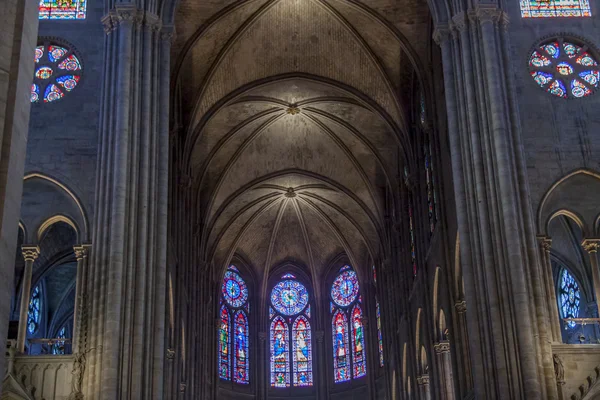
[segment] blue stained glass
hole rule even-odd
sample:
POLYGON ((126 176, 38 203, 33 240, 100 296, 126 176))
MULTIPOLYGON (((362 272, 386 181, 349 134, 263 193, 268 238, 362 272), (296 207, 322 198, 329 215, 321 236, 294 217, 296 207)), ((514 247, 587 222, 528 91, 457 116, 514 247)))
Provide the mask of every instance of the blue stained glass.
POLYGON ((555 80, 548 88, 547 90, 552 94, 558 97, 566 98, 567 96, 567 92, 563 82, 559 80, 555 80))
POLYGON ((359 292, 359 283, 355 272, 348 269, 339 274, 334 281, 331 290, 331 295, 333 302, 340 306, 345 307, 349 305, 356 300, 359 292))
POLYGON ((526 18, 540 18, 563 17, 590 17, 591 15, 589 0, 520 0, 521 17, 526 18))
POLYGON ((220 317, 219 338, 218 342, 219 348, 219 358, 218 362, 219 378, 226 380, 230 380, 230 354, 229 350, 230 344, 230 320, 229 313, 226 307, 223 305, 220 311, 220 317))
POLYGON ((333 316, 332 321, 333 360, 334 370, 334 381, 337 383, 347 381, 351 379, 350 370, 350 354, 348 342, 348 321, 346 315, 342 310, 338 310, 333 316))
POLYGON ((36 83, 32 84, 30 100, 33 103, 35 103, 39 101, 39 87, 36 83))
POLYGON ((348 265, 343 265, 345 266, 341 267, 339 271, 341 272, 346 270, 350 269, 350 266, 348 265))
MULTIPOLYGON (((562 318, 578 318, 579 314, 581 297, 579 287, 573 276, 569 272, 566 268, 563 268, 560 280, 560 290, 559 303, 562 313, 562 318)), ((568 326, 572 328, 576 326, 575 322, 568 322, 568 326)))
POLYGON ((276 284, 271 293, 271 302, 276 311, 284 315, 289 316, 295 315, 303 311, 308 303, 308 292, 303 284, 294 280, 285 280, 276 284))
POLYGON ((553 77, 553 75, 549 73, 538 71, 534 71, 530 73, 532 77, 533 77, 537 84, 543 87, 552 81, 553 77))
POLYGON ((308 318, 311 318, 311 310, 310 305, 309 305, 306 310, 306 312, 305 312, 308 318))
POLYGON ((290 273, 287 273, 282 276, 282 279, 295 279, 296 277, 296 276, 290 273))
POLYGON ((596 66, 598 65, 596 61, 587 53, 583 53, 576 59, 576 63, 577 63, 584 66, 596 66))
POLYGON ((366 353, 364 335, 364 329, 362 320, 363 316, 362 311, 359 305, 356 305, 352 312, 352 350, 353 372, 353 378, 359 378, 366 375, 366 353))
POLYGON ((271 322, 270 337, 270 342, 271 386, 276 387, 290 387, 289 339, 289 334, 288 325, 282 317, 278 316, 271 322))
POLYGON ((39 19, 61 20, 80 19, 86 19, 86 0, 40 0, 39 5, 39 19))
POLYGON ((229 270, 234 271, 239 273, 239 272, 238 268, 234 265, 230 265, 228 268, 229 270))
POLYGON ((579 73, 579 76, 584 79, 587 83, 595 87, 598 87, 598 83, 600 80, 600 72, 596 70, 597 71, 586 71, 579 73))
POLYGON ((272 319, 275 314, 275 313, 272 307, 269 306, 269 319, 272 319))
POLYGON ((313 382, 312 365, 311 332, 310 323, 304 316, 299 316, 294 323, 292 331, 293 343, 293 381, 295 386, 312 386, 313 382))
POLYGON ((35 50, 35 54, 34 58, 36 63, 39 63, 44 53, 44 46, 37 46, 35 50))
POLYGON ((39 284, 34 289, 31 295, 29 304, 28 313, 28 319, 27 324, 29 334, 34 334, 37 330, 40 322, 41 300, 41 294, 39 284))
POLYGON ((57 83, 61 86, 68 91, 69 91, 73 90, 79 81, 79 76, 69 75, 65 75, 56 78, 57 83))
POLYGON ((71 54, 71 55, 58 64, 58 68, 61 69, 71 71, 76 71, 81 69, 81 65, 78 58, 73 54, 71 54))
POLYGON ((550 56, 554 58, 558 58, 560 54, 560 48, 559 43, 555 41, 555 42, 550 43, 542 46, 542 49, 546 51, 550 56))
POLYGON ((335 306, 333 302, 330 302, 330 312, 333 313, 335 309, 335 306))
POLYGON ((222 294, 225 300, 230 306, 235 307, 240 307, 247 301, 248 297, 248 290, 245 282, 238 273, 231 271, 227 271, 225 274, 222 287, 222 294))
POLYGON ((379 361, 380 367, 384 367, 384 354, 383 350, 382 329, 381 322, 380 305, 376 298, 376 317, 377 323, 378 339, 379 361))
POLYGON ((235 327, 235 338, 234 369, 233 380, 238 383, 245 384, 249 384, 249 367, 248 336, 248 321, 243 311, 237 311, 234 321, 235 327))
POLYGON ((575 79, 571 83, 571 92, 574 97, 578 98, 590 95, 592 93, 590 89, 586 87, 583 83, 575 79))
MULTIPOLYGON (((65 342, 63 341, 58 341, 52 345, 52 354, 57 355, 64 355, 65 353, 65 342)), ((62 339, 66 338, 66 328, 63 326, 56 336, 56 339, 62 339)))
POLYGON ((546 57, 542 55, 537 51, 534 51, 531 56, 530 59, 529 64, 530 66, 539 67, 551 66, 551 61, 546 57))
POLYGON ((48 57, 50 61, 54 63, 58 61, 67 54, 67 49, 64 48, 59 46, 50 45, 48 48, 48 57))

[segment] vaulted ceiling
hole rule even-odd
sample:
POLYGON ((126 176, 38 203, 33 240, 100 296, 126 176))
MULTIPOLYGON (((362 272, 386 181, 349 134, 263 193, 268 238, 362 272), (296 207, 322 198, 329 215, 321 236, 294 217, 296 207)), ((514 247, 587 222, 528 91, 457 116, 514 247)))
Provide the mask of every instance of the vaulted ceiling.
POLYGON ((174 45, 175 93, 174 106, 185 146, 180 168, 189 172, 196 195, 194 204, 202 230, 202 248, 206 259, 222 270, 234 254, 244 256, 265 282, 272 267, 286 260, 295 261, 307 267, 314 280, 319 280, 329 260, 344 251, 359 270, 380 256, 385 245, 384 219, 395 199, 399 176, 405 161, 410 159, 410 112, 416 76, 421 75, 420 60, 425 46, 412 47, 400 28, 416 43, 428 43, 428 16, 425 4, 410 6, 415 18, 410 25, 403 14, 385 7, 402 5, 397 1, 374 1, 371 5, 345 0, 267 0, 198 2, 189 0, 180 5, 177 21, 177 41, 174 45))

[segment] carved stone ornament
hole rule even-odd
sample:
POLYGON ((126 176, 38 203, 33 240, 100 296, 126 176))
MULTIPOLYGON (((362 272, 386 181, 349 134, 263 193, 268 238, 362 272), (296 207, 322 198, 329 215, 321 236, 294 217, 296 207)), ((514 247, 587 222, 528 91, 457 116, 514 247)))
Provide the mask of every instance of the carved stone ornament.
POLYGON ((452 17, 452 23, 454 28, 459 32, 461 32, 465 30, 467 26, 467 18, 465 13, 464 12, 460 12, 458 13, 452 17))
POLYGON ((435 343, 434 346, 434 350, 436 354, 450 353, 450 345, 449 341, 440 341, 442 342, 435 343))
POLYGON ((583 248, 589 253, 597 253, 599 248, 600 248, 600 239, 584 239, 582 243, 583 248))
POLYGON ((180 383, 180 393, 185 393, 187 387, 186 383, 182 383, 184 382, 180 383))
POLYGON ((564 379, 564 367, 562 361, 558 355, 559 354, 553 354, 553 360, 556 379, 558 384, 564 384, 565 380, 564 379))
POLYGON ((476 9, 476 14, 478 19, 482 24, 490 22, 493 23, 497 23, 501 18, 503 13, 501 9, 500 9, 494 4, 485 4, 487 5, 480 4, 476 9))
POLYGON ((466 303, 466 301, 462 300, 464 301, 459 301, 455 303, 455 308, 456 310, 459 314, 466 313, 467 308, 466 303))
POLYGON ((82 246, 75 246, 73 247, 76 258, 78 261, 81 260, 87 256, 87 251, 88 251, 86 246, 80 245, 82 246))
POLYGON ((297 106, 293 105, 289 107, 288 107, 286 111, 287 114, 292 115, 296 115, 300 113, 300 109, 297 106))
POLYGON ((167 360, 173 360, 175 358, 175 354, 176 354, 174 349, 172 348, 167 348, 166 352, 166 356, 167 360))
POLYGON ((285 197, 289 198, 293 198, 297 196, 297 194, 294 190, 294 188, 290 187, 286 189, 285 197))
POLYGON ((38 257, 40 253, 40 248, 37 246, 22 246, 22 254, 25 261, 35 261, 38 257))
POLYGON ((438 25, 435 29, 432 36, 437 45, 440 46, 450 38, 450 29, 448 25, 438 25))
POLYGON ((423 374, 425 375, 420 376, 421 383, 419 384, 424 385, 429 385, 429 375, 427 374, 423 374))

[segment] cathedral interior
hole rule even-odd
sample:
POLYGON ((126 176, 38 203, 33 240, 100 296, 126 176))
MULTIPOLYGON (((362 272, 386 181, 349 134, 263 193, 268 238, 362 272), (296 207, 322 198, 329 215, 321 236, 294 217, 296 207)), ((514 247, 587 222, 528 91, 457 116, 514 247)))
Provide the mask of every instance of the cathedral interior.
POLYGON ((236 400, 468 400, 600 400, 600 113, 600 7, 589 0, 4 0, 0 39, 0 340, 1 400, 236 400))

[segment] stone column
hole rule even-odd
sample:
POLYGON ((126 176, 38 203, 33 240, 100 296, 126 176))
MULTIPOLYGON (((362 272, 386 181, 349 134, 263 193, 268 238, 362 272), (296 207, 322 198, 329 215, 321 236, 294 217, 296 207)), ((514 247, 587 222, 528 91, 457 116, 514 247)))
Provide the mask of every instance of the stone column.
POLYGON ((562 342, 562 335, 560 329, 560 322, 558 306, 552 270, 551 258, 550 255, 551 251, 552 239, 544 236, 538 236, 538 242, 540 246, 541 261, 543 269, 543 273, 544 283, 547 301, 547 307, 550 324, 551 338, 553 342, 558 343, 562 342))
POLYGON ((446 340, 434 344, 434 349, 440 371, 440 375, 441 383, 440 382, 441 391, 440 396, 442 400, 454 400, 453 379, 452 369, 450 355, 450 343, 446 340))
MULTIPOLYGON (((316 347, 316 351, 312 354, 317 355, 318 364, 317 375, 313 377, 313 381, 317 383, 317 399, 327 399, 327 365, 325 361, 326 357, 325 356, 324 335, 324 331, 315 331, 316 347)), ((315 357, 313 355, 313 363, 315 357)))
POLYGON ((267 332, 262 331, 258 333, 259 342, 257 362, 259 367, 257 370, 259 371, 257 382, 258 390, 258 399, 262 400, 267 398, 268 389, 269 385, 268 378, 269 374, 267 365, 269 359, 267 341, 267 332))
POLYGON ((87 269, 88 251, 89 245, 79 245, 73 247, 77 261, 77 266, 76 287, 74 311, 73 324, 73 353, 76 354, 81 350, 85 351, 85 346, 87 331, 86 320, 87 309, 86 311, 87 297, 85 287, 85 282, 87 282, 87 269))
POLYGON ((17 249, 17 236, 21 202, 30 110, 30 99, 31 87, 34 70, 34 50, 37 44, 38 15, 39 0, 2 0, 2 23, 0 27, 0 101, 0 350, 0 371, 5 372, 5 353, 11 303, 14 282, 15 256, 17 249))
POLYGON ((40 251, 39 246, 23 245, 22 250, 25 265, 22 285, 18 331, 17 344, 17 350, 19 353, 23 353, 25 349, 25 344, 27 332, 27 324, 29 304, 31 295, 32 271, 34 261, 38 258, 40 251))
POLYGON ((418 377, 417 378, 417 382, 418 388, 420 395, 420 399, 425 400, 429 400, 431 399, 430 395, 429 382, 429 376, 428 374, 424 374, 418 377))
POLYGON ((600 239, 594 238, 589 238, 582 241, 582 247, 588 252, 589 256, 590 264, 592 271, 593 282, 596 302, 597 308, 600 313, 600 274, 597 253, 600 246, 600 239))
POLYGON ((143 3, 146 8, 137 8, 137 3, 116 2, 103 19, 106 33, 101 115, 99 127, 100 142, 98 155, 94 249, 90 263, 92 303, 88 362, 91 368, 86 368, 86 400, 133 398, 154 400, 163 398, 165 342, 166 255, 167 240, 169 74, 171 29, 163 27, 154 1, 143 3))
POLYGON ((462 376, 463 389, 461 395, 464 396, 473 389, 473 383, 471 367, 471 361, 468 330, 466 316, 467 307, 466 302, 463 300, 455 303, 455 307, 458 325, 460 330, 456 336, 459 346, 461 352, 459 357, 457 357, 457 364, 460 365, 459 376, 462 376))

